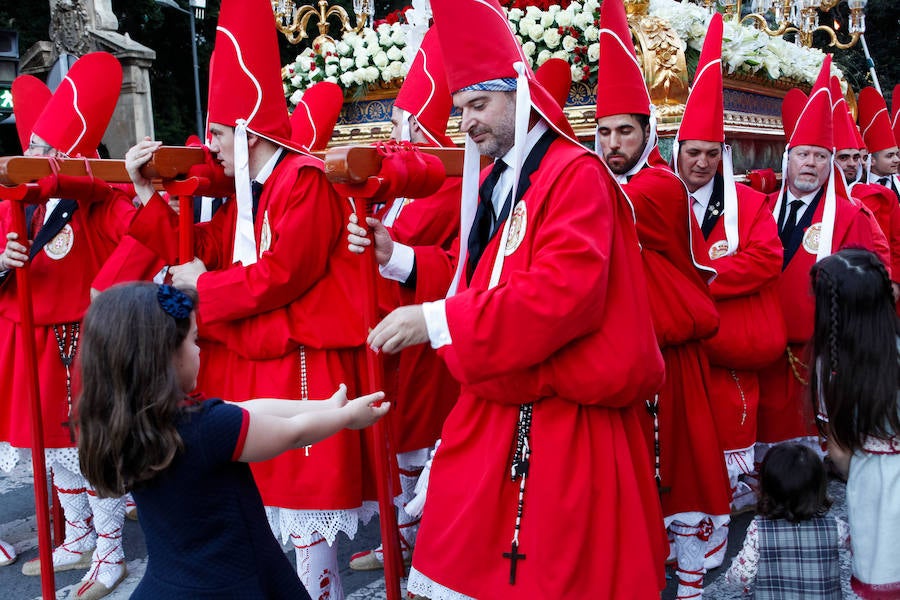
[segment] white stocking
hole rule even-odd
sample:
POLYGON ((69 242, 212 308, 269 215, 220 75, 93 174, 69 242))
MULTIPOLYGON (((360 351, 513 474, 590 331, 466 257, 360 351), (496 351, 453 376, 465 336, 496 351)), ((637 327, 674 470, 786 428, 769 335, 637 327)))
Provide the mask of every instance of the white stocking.
POLYGON ((405 559, 409 558, 415 544, 420 521, 420 516, 413 517, 404 510, 406 504, 414 498, 416 494, 415 489, 418 479, 422 472, 422 467, 406 469, 401 468, 399 473, 400 477, 401 493, 397 500, 398 508, 398 526, 400 534, 402 551, 405 559))
POLYGON ((706 570, 717 568, 722 564, 725 557, 728 543, 729 524, 724 524, 714 530, 710 536, 707 544, 707 548, 704 566, 706 570))
POLYGON ((0 565, 4 565, 9 564, 14 561, 17 556, 16 552, 13 546, 0 538, 0 565))
POLYGON ((706 570, 704 566, 705 556, 711 528, 711 524, 708 520, 702 522, 697 526, 691 526, 675 521, 669 526, 674 536, 677 563, 676 574, 678 582, 677 600, 698 599, 702 597, 703 587, 703 580, 706 570))
POLYGON ((290 538, 295 550, 298 575, 313 600, 343 600, 344 595, 339 573, 336 547, 329 546, 325 539, 316 532, 309 537, 298 536, 291 532, 290 538))
POLYGON ((93 518, 88 499, 85 479, 79 474, 73 473, 58 463, 52 468, 53 478, 65 519, 65 542, 54 551, 53 557, 55 565, 66 564, 78 561, 80 553, 91 550, 95 547, 96 535, 93 524, 93 518))
POLYGON ((93 490, 88 490, 89 503, 94 514, 94 525, 97 532, 97 545, 93 556, 91 568, 82 581, 97 580, 111 590, 118 583, 122 576, 124 568, 124 554, 122 544, 122 534, 124 521, 125 503, 124 497, 114 498, 99 498, 93 490))

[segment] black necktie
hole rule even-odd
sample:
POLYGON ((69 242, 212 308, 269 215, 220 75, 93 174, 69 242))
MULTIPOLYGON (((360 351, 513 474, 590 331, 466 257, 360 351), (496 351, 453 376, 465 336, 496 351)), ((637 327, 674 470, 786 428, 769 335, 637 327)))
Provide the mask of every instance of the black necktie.
POLYGON ((794 200, 789 203, 790 209, 788 215, 783 224, 780 236, 782 243, 782 245, 786 247, 788 245, 796 227, 797 215, 800 208, 805 204, 800 200, 794 200))
POLYGON ((704 238, 708 238, 715 225, 717 220, 723 211, 723 203, 722 198, 717 196, 714 194, 711 198, 704 216, 701 228, 704 238))
POLYGON ((877 182, 881 185, 886 187, 890 187, 889 182, 889 178, 887 177, 880 177, 877 182))
POLYGON ((468 241, 467 281, 469 280, 484 250, 491 238, 496 219, 492 201, 493 192, 501 175, 507 166, 503 160, 497 160, 488 176, 484 180, 479 191, 479 202, 468 241))
POLYGON ((251 180, 252 208, 253 219, 255 223, 259 202, 263 188, 263 184, 254 180, 251 180))

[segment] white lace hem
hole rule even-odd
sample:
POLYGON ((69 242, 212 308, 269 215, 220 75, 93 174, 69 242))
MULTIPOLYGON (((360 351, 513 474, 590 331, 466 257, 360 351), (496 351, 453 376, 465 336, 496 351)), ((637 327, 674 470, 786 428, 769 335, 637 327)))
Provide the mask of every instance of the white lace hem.
POLYGON ((409 578, 407 584, 407 591, 423 596, 431 600, 475 600, 474 598, 452 590, 434 581, 415 569, 415 567, 411 567, 409 578))
POLYGON ((708 519, 712 522, 714 530, 730 522, 730 514, 718 515, 711 515, 697 511, 691 511, 669 515, 664 518, 664 524, 667 529, 676 522, 689 527, 697 527, 704 521, 708 519))
POLYGON ((378 511, 377 502, 367 501, 356 509, 336 510, 297 510, 266 506, 266 514, 274 536, 286 545, 291 537, 298 538, 301 543, 309 543, 314 533, 321 535, 329 545, 333 545, 339 532, 344 532, 350 539, 354 538, 361 520, 365 525, 378 511))
MULTIPOLYGON (((78 475, 81 475, 77 448, 45 448, 45 462, 48 469, 58 466, 78 475)), ((20 462, 31 461, 30 450, 17 448, 6 442, 0 442, 0 470, 9 473, 20 462)))

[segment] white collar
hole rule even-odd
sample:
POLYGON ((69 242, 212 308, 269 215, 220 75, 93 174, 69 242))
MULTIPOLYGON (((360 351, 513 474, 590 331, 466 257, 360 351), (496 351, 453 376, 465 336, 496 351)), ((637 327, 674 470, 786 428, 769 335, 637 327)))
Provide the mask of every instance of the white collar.
POLYGON ((689 195, 705 210, 707 209, 713 193, 715 180, 715 174, 711 180, 693 192, 689 192, 689 195))
POLYGON ((821 188, 802 196, 796 196, 792 193, 790 189, 787 190, 788 202, 789 203, 795 200, 799 200, 806 206, 808 206, 819 192, 821 188))
POLYGON ((281 156, 285 152, 284 148, 278 147, 269 159, 252 180, 262 185, 264 185, 276 166, 281 156))

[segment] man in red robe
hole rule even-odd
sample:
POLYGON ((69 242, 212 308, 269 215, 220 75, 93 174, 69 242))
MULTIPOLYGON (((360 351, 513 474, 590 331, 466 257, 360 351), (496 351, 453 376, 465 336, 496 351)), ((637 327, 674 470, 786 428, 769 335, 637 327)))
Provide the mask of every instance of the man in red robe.
MULTIPOLYGON (((22 351, 22 335, 33 335, 36 347, 46 462, 56 485, 65 520, 65 541, 52 552, 54 571, 89 569, 70 598, 100 598, 110 593, 127 575, 121 538, 125 507, 124 498, 98 498, 81 473, 75 436, 73 408, 81 386, 76 366, 81 320, 89 304, 91 281, 124 236, 135 211, 126 195, 100 181, 92 181, 73 197, 48 199, 28 217, 30 243, 11 230, 10 202, 0 202, 0 231, 6 241, 0 265, 0 382, 0 463, 6 471, 18 462, 18 449, 32 447, 27 358, 22 351), (35 331, 23 331, 14 271, 27 263, 31 274, 35 331)), ((16 111, 24 153, 29 156, 94 157, 120 95, 121 67, 113 55, 98 51, 79 58, 53 96, 41 101, 41 83, 33 78, 15 81, 16 111)), ((24 563, 23 575, 40 576, 40 558, 24 563)))
POLYGON ((642 400, 652 395, 661 383, 662 365, 652 332, 631 209, 611 175, 596 156, 577 143, 559 106, 534 79, 497 1, 432 2, 454 102, 462 111, 462 128, 467 134, 467 165, 463 180, 461 235, 452 253, 433 247, 413 247, 417 293, 439 299, 450 282, 448 298, 396 309, 371 332, 368 343, 389 353, 430 341, 461 385, 461 395, 446 422, 433 462, 408 590, 430 597, 525 598, 656 598, 663 586, 662 565, 665 544, 657 499, 639 421, 642 400), (476 192, 477 162, 476 152, 496 159, 476 192))
POLYGON ((666 526, 673 538, 680 598, 700 596, 704 573, 703 558, 710 533, 729 521, 729 485, 710 405, 708 363, 700 341, 715 334, 719 318, 706 282, 715 272, 695 262, 692 252, 692 219, 687 191, 659 154, 656 144, 655 119, 641 69, 638 65, 624 9, 621 0, 604 1, 601 11, 600 79, 603 83, 597 106, 597 148, 633 203, 656 336, 666 364, 666 381, 655 398, 650 398, 642 418, 651 452, 656 451, 656 468, 666 526))
MULTIPOLYGON (((282 92, 276 34, 271 25, 271 6, 264 0, 224 0, 220 16, 209 93, 210 148, 228 176, 234 176, 236 193, 208 222, 194 226, 196 259, 171 268, 174 284, 196 286, 201 298, 197 322, 205 350, 199 390, 237 401, 258 397, 316 400, 329 397, 341 382, 353 393, 363 363, 363 296, 355 292, 360 268, 358 260, 339 239, 352 205, 339 197, 323 173, 323 163, 291 142, 289 119, 282 92)), ((296 547, 298 571, 305 586, 317 594, 342 595, 334 541, 339 531, 354 536, 359 519, 375 512, 364 500, 371 497, 363 461, 363 433, 346 431, 308 448, 288 452, 270 461, 252 465, 265 505, 275 508, 270 516, 277 534, 296 547)), ((143 205, 130 232, 140 242, 154 249, 169 264, 176 264, 177 216, 140 175, 139 168, 159 145, 145 140, 127 152, 126 162, 143 205)))
POLYGON ((874 249, 872 228, 862 207, 849 199, 841 177, 832 159, 833 137, 832 102, 829 86, 830 57, 826 56, 822 69, 803 110, 782 114, 788 141, 784 163, 783 189, 770 195, 768 200, 778 227, 784 253, 782 272, 777 283, 787 330, 787 347, 780 358, 760 371, 760 401, 758 421, 758 443, 756 457, 758 462, 771 445, 789 440, 801 441, 820 451, 811 403, 806 395, 809 365, 805 364, 805 347, 812 335, 814 308, 814 299, 809 290, 809 270, 816 261, 844 247, 874 249))
MULTIPOLYGON (((721 68, 722 16, 716 13, 709 24, 695 77, 676 139, 675 166, 691 197, 696 255, 717 270, 709 287, 720 316, 718 334, 702 342, 710 361, 709 391, 716 432, 723 451, 731 489, 732 506, 737 508, 755 503, 755 492, 738 478, 753 471, 759 389, 757 369, 775 360, 783 350, 786 341, 780 303, 775 286, 782 263, 782 250, 775 223, 764 195, 734 181, 730 147, 725 145, 722 73, 721 68)), ((722 563, 727 545, 728 524, 715 530, 710 538, 705 568, 716 568, 722 563)))

